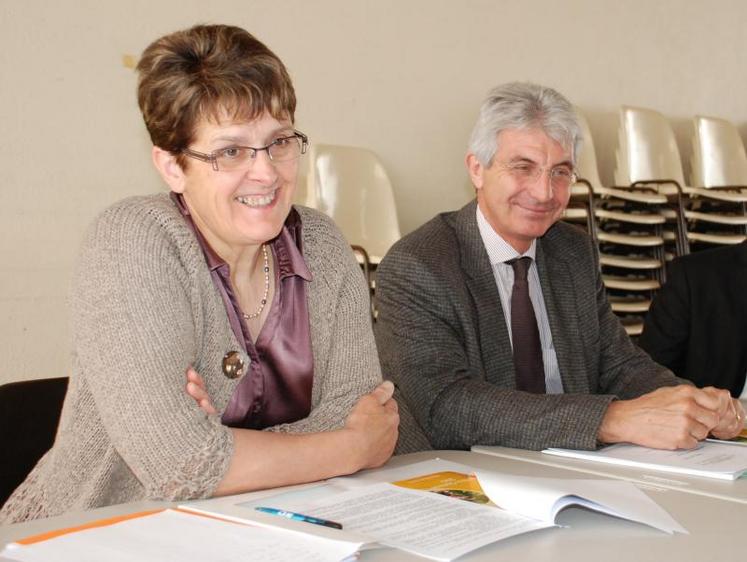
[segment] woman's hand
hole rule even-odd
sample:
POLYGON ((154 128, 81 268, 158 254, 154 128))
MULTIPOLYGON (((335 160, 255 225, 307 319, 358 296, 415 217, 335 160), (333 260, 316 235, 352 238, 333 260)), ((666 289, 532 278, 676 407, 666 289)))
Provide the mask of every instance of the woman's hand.
POLYGON ((203 380, 193 367, 189 367, 186 372, 187 383, 186 386, 186 391, 189 396, 194 399, 198 406, 208 415, 213 415, 217 413, 207 392, 203 380))
POLYGON ((398 405, 392 397, 394 390, 394 385, 389 381, 384 381, 373 391, 361 397, 353 408, 346 421, 344 430, 350 432, 351 438, 351 451, 355 452, 359 460, 359 468, 372 468, 380 466, 386 462, 391 456, 397 441, 399 420, 398 405))
MULTIPOLYGON (((213 493, 218 496, 320 480, 353 473, 361 469, 381 466, 390 458, 398 437, 399 416, 397 403, 392 398, 395 386, 387 380, 369 393, 362 396, 352 409, 342 429, 307 433, 290 433, 232 428, 234 448, 230 466, 213 493)), ((186 372, 186 392, 208 416, 217 413, 199 374, 191 366, 186 372)))
MULTIPOLYGON (((344 428, 335 432, 329 432, 329 438, 339 433, 345 434, 347 443, 335 447, 338 451, 349 451, 344 454, 349 471, 345 473, 351 473, 364 468, 373 468, 383 465, 391 456, 397 441, 399 420, 398 405, 393 398, 394 386, 390 381, 384 381, 371 392, 362 396, 352 409, 346 420, 344 428)), ((203 379, 191 366, 186 372, 186 392, 206 414, 214 416, 217 412, 207 392, 203 379)), ((287 437, 277 435, 271 437, 287 437)), ((335 475, 339 474, 339 468, 335 475)))

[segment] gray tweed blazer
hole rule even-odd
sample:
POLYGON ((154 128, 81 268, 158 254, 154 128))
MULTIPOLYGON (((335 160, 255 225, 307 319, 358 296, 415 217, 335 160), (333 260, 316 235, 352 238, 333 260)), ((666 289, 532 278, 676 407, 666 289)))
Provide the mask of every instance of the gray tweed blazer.
MULTIPOLYGON (((596 251, 587 235, 573 226, 557 222, 537 243, 537 265, 564 390, 560 395, 536 395, 516 390, 511 345, 492 269, 476 223, 476 201, 458 211, 441 214, 395 244, 377 270, 378 321, 375 328, 382 371, 398 385, 397 399, 408 408, 435 448, 465 449, 477 444, 539 449, 551 446, 592 449, 598 446, 596 435, 609 403, 616 398, 630 399, 660 387, 685 383, 634 346, 611 311, 601 279, 596 251)), ((408 435, 418 429, 402 427, 398 453, 408 449, 408 435)))

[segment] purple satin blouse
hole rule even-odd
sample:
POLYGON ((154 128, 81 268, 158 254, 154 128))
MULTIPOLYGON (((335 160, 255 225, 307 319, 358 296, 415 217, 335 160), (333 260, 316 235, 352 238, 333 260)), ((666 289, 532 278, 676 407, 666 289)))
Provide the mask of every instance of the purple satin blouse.
POLYGON ((231 284, 229 266, 210 246, 192 220, 182 196, 172 192, 171 197, 194 232, 202 249, 214 283, 222 296, 232 329, 251 361, 222 415, 222 424, 233 427, 260 429, 283 423, 289 423, 307 417, 310 412, 313 375, 313 360, 307 299, 307 284, 312 278, 303 256, 301 231, 302 223, 299 214, 292 208, 279 235, 268 243, 275 261, 275 292, 267 317, 255 342, 253 342, 243 318, 231 284))

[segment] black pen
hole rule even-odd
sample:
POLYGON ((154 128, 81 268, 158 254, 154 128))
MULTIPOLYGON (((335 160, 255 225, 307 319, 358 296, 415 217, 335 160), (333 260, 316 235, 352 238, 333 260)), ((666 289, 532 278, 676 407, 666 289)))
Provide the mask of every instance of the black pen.
POLYGON ((301 521, 324 526, 341 530, 343 528, 341 524, 336 522, 319 518, 298 513, 269 507, 255 507, 255 510, 272 515, 275 515, 287 518, 292 520, 301 521))

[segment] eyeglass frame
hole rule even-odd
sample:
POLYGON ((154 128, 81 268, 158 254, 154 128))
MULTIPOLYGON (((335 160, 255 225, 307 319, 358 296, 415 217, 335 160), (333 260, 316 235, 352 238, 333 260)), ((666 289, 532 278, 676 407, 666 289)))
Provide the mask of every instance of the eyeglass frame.
POLYGON ((506 163, 496 162, 501 168, 511 173, 515 172, 523 165, 530 165, 538 170, 530 180, 536 182, 544 175, 546 171, 549 172, 549 177, 551 182, 556 178, 561 176, 554 175, 555 170, 556 170, 566 167, 572 172, 570 173, 568 188, 578 182, 578 174, 574 166, 570 166, 567 164, 560 164, 550 167, 540 166, 540 165, 530 161, 522 160, 510 163, 506 163))
MULTIPOLYGON (((291 161, 292 159, 278 161, 274 160, 270 152, 271 147, 277 145, 278 141, 286 140, 292 138, 296 138, 301 140, 301 149, 299 157, 307 152, 309 144, 308 136, 300 131, 294 130, 293 134, 275 139, 274 141, 263 147, 255 147, 239 145, 232 146, 227 148, 238 148, 251 150, 250 162, 255 161, 258 153, 262 151, 266 151, 270 162, 278 162, 291 161)), ((218 165, 218 157, 216 153, 226 150, 225 148, 208 153, 201 152, 185 147, 180 150, 181 153, 189 157, 211 164, 214 171, 221 171, 218 165)))

